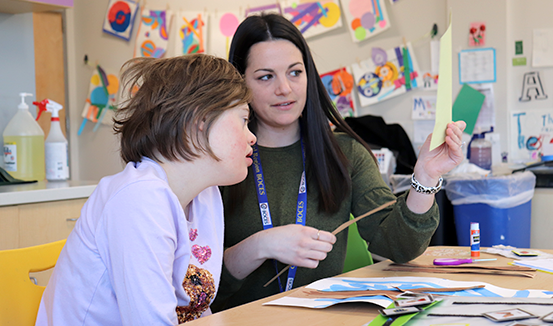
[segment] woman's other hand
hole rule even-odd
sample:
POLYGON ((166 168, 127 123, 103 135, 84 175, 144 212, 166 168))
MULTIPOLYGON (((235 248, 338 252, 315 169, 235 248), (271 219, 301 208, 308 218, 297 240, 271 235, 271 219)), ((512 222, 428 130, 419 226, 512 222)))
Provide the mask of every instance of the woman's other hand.
POLYGON ((225 250, 224 257, 225 266, 230 273, 237 279, 242 279, 246 277, 255 270, 268 259, 275 259, 283 263, 301 267, 312 268, 316 268, 321 260, 326 258, 327 253, 331 251, 336 240, 336 238, 332 233, 305 226, 294 224, 281 226, 257 232, 239 243, 225 250))
POLYGON ((333 247, 333 245, 336 241, 336 237, 330 232, 314 229, 316 228, 295 224, 276 227, 260 232, 259 236, 264 238, 260 243, 260 255, 266 259, 275 259, 283 263, 301 267, 312 268, 316 268, 320 260, 324 260, 333 247))

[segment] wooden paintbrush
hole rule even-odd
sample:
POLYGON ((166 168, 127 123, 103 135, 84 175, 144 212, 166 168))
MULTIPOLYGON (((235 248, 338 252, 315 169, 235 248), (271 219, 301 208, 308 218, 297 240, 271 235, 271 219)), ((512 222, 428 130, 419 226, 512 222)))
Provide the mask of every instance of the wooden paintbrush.
MULTIPOLYGON (((388 202, 372 210, 353 219, 346 222, 341 225, 333 231, 332 232, 333 235, 335 235, 347 228, 352 224, 355 223, 363 218, 364 218, 377 212, 393 204, 397 201, 395 200, 388 202)), ((275 276, 264 285, 264 287, 266 287, 275 280, 287 270, 292 266, 290 264, 283 269, 275 276)))

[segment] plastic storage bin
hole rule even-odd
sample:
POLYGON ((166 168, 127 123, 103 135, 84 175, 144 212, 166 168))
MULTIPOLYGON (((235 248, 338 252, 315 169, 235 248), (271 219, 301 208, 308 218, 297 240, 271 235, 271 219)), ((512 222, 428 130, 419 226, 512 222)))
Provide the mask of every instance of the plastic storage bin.
POLYGON ((480 223, 480 245, 486 247, 502 244, 522 248, 530 248, 531 210, 531 200, 533 196, 536 178, 533 173, 527 171, 506 176, 492 177, 485 177, 465 175, 457 175, 446 177, 444 186, 448 198, 453 206, 456 232, 459 245, 464 246, 470 246, 470 222, 476 222, 480 223))

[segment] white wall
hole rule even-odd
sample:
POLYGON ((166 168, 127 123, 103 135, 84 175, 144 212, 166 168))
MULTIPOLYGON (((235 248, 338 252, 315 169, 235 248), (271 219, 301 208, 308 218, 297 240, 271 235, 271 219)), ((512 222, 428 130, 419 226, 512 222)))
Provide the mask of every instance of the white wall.
MULTIPOLYGON (((17 107, 20 102, 19 93, 24 92, 35 94, 35 73, 34 50, 33 23, 32 14, 21 14, 15 15, 0 13, 0 126, 0 143, 3 144, 3 139, 2 134, 6 126, 17 111, 17 107)), ((31 103, 33 98, 27 97, 27 103, 32 109, 33 105, 31 103)), ((36 117, 35 110, 31 110, 32 114, 36 117)), ((3 168, 3 156, 0 164, 3 168)))

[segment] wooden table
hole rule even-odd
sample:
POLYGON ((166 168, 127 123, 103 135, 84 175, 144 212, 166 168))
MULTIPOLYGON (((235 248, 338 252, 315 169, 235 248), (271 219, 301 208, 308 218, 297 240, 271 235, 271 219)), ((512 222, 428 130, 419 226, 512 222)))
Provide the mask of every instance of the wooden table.
MULTIPOLYGON (((308 326, 317 325, 363 325, 371 321, 378 314, 376 305, 365 303, 352 303, 340 304, 322 309, 316 309, 276 306, 262 306, 263 303, 288 295, 288 293, 282 293, 211 315, 182 325, 213 325, 222 326, 239 325, 243 326, 294 325, 308 326)), ((383 271, 391 262, 385 261, 373 265, 361 268, 339 276, 371 278, 369 277, 395 277, 410 276, 444 278, 459 281, 479 281, 506 288, 517 289, 530 289, 553 290, 553 274, 538 272, 534 278, 511 276, 475 274, 455 274, 396 272, 383 271)), ((427 264, 435 258, 456 257, 470 257, 470 249, 466 247, 430 247, 423 255, 414 261, 427 264)), ((514 260, 501 256, 482 253, 480 258, 497 258, 497 261, 482 262, 478 264, 499 265, 504 265, 514 260)), ((552 254, 553 250, 541 250, 552 254)))

